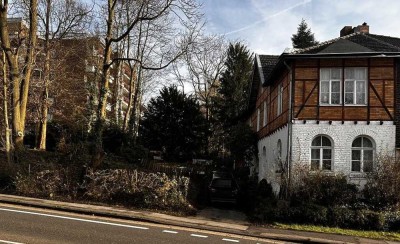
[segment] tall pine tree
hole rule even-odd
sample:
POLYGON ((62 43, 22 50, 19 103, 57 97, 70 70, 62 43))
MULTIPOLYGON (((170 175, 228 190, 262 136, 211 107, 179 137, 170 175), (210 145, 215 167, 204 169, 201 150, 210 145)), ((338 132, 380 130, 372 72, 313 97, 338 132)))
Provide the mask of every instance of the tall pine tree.
POLYGON ((304 19, 302 19, 301 23, 300 23, 296 34, 293 34, 291 39, 294 48, 305 48, 313 46, 318 44, 318 41, 315 40, 314 35, 311 31, 304 19))
POLYGON ((218 119, 225 127, 229 126, 236 121, 237 117, 241 115, 246 108, 250 90, 250 80, 253 62, 252 61, 253 56, 247 48, 246 46, 239 42, 238 43, 230 44, 227 51, 227 58, 225 62, 225 70, 222 75, 220 80, 221 84, 219 91, 220 95, 216 103, 218 119))
POLYGON ((251 82, 251 76, 253 69, 253 55, 244 44, 238 42, 236 43, 230 43, 227 52, 227 57, 224 64, 225 68, 220 78, 220 87, 218 91, 220 95, 214 100, 215 106, 215 116, 217 120, 215 124, 219 129, 214 132, 214 136, 218 139, 220 144, 219 155, 226 159, 229 159, 236 162, 236 166, 253 156, 255 143, 257 138, 247 123, 241 122, 240 118, 246 110, 250 94, 251 82))

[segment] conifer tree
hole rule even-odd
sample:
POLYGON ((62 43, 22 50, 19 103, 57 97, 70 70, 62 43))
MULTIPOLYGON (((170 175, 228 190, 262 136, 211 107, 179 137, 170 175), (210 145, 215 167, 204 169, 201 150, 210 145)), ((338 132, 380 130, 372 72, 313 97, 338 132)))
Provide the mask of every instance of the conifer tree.
POLYGON ((145 111, 142 119, 140 133, 141 139, 145 146, 152 150, 162 150, 164 154, 164 158, 168 160, 187 160, 192 158, 200 153, 204 147, 205 141, 207 134, 206 120, 200 110, 200 106, 194 97, 189 96, 178 90, 176 86, 171 86, 162 88, 159 96, 151 99, 145 111))
POLYGON ((294 48, 305 48, 313 46, 318 44, 318 41, 315 40, 314 35, 304 19, 302 19, 302 20, 298 27, 297 32, 296 34, 293 34, 291 39, 294 48))
POLYGON ((253 56, 247 48, 246 46, 239 42, 233 44, 231 43, 227 51, 227 57, 225 63, 225 70, 222 75, 220 80, 221 84, 219 91, 220 95, 221 95, 216 103, 218 118, 225 127, 230 125, 245 111, 250 90, 250 80, 253 64, 253 56))

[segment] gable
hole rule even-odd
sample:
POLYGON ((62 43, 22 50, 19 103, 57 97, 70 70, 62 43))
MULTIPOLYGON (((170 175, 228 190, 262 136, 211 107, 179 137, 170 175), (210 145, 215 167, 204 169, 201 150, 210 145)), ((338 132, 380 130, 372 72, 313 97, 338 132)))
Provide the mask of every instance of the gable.
POLYGON ((255 57, 254 66, 251 83, 251 88, 249 100, 248 109, 251 110, 253 109, 256 103, 259 90, 265 81, 265 79, 269 77, 274 69, 277 63, 280 56, 274 55, 257 55, 256 53, 255 57))

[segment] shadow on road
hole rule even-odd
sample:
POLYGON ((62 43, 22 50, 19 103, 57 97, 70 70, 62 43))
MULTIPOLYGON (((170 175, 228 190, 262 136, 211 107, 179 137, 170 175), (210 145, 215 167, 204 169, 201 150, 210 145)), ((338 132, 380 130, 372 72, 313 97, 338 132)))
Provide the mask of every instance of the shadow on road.
POLYGON ((208 206, 201 210, 197 213, 196 218, 207 220, 217 221, 229 223, 242 224, 248 224, 248 222, 246 214, 240 211, 234 204, 229 204, 215 203, 209 206, 208 206))

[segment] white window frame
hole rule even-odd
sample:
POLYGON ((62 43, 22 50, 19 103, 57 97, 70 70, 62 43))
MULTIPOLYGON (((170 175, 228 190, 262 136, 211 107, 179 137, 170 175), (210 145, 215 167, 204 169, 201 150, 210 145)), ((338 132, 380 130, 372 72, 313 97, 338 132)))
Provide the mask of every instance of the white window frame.
POLYGON ((263 107, 264 105, 263 109, 264 109, 263 114, 264 112, 263 117, 263 126, 266 126, 267 124, 267 118, 268 120, 267 113, 268 109, 267 111, 267 104, 265 100, 263 103, 263 107))
POLYGON ((351 157, 351 172, 356 173, 364 173, 364 161, 365 151, 372 151, 372 170, 366 172, 373 172, 374 168, 374 164, 373 164, 375 157, 375 143, 373 139, 367 136, 359 136, 355 138, 352 143, 353 144, 355 140, 361 138, 362 142, 361 147, 355 147, 352 144, 351 152, 352 152, 351 157), (353 171, 353 162, 357 162, 359 161, 360 163, 360 171, 353 171), (359 160, 355 159, 353 159, 353 150, 361 151, 360 152, 360 158, 359 160), (372 147, 365 147, 364 144, 364 139, 366 139, 370 141, 372 145, 372 147))
POLYGON ((319 104, 325 106, 330 106, 328 105, 337 106, 342 104, 342 79, 343 75, 342 68, 320 68, 319 92, 319 104), (322 99, 321 92, 321 83, 323 82, 329 82, 329 92, 328 90, 329 96, 328 103, 326 103, 322 102, 321 97, 322 99), (339 103, 332 103, 332 82, 339 82, 339 103), (332 70, 339 70, 340 72, 340 77, 337 79, 332 79, 332 70), (329 70, 329 80, 322 80, 322 75, 321 75, 324 70, 329 70))
POLYGON ((257 131, 261 130, 260 129, 260 108, 258 108, 257 111, 257 131))
POLYGON ((277 103, 277 115, 280 115, 282 113, 282 109, 283 95, 283 85, 281 82, 278 86, 278 90, 277 103))
POLYGON ((368 91, 368 82, 367 71, 368 71, 366 67, 347 67, 349 68, 345 68, 344 77, 344 104, 348 106, 350 105, 365 106, 367 105, 368 99, 368 95, 367 97, 368 91), (346 78, 346 70, 350 70, 348 69, 363 69, 365 76, 365 80, 350 79, 346 78), (357 105, 357 82, 359 82, 362 81, 365 83, 364 87, 364 102, 362 103, 358 103, 357 105), (353 87, 354 89, 352 93, 353 93, 353 103, 346 103, 346 94, 348 93, 346 90, 346 84, 347 82, 351 82, 353 83, 353 87))
POLYGON ((333 141, 328 136, 324 135, 316 135, 318 136, 314 137, 311 143, 315 142, 314 141, 318 139, 321 140, 321 145, 319 146, 314 146, 311 144, 310 151, 310 169, 311 171, 315 171, 316 170, 312 169, 312 161, 314 160, 318 160, 318 168, 317 170, 329 171, 333 171, 334 159, 334 148, 333 141), (330 169, 323 169, 324 164, 323 163, 324 160, 330 160, 330 169), (323 146, 322 143, 322 137, 324 137, 329 140, 330 144, 330 146, 323 146), (314 150, 319 150, 319 157, 318 159, 312 157, 312 151, 314 150), (331 155, 330 159, 324 158, 324 150, 330 150, 330 155, 331 155))

